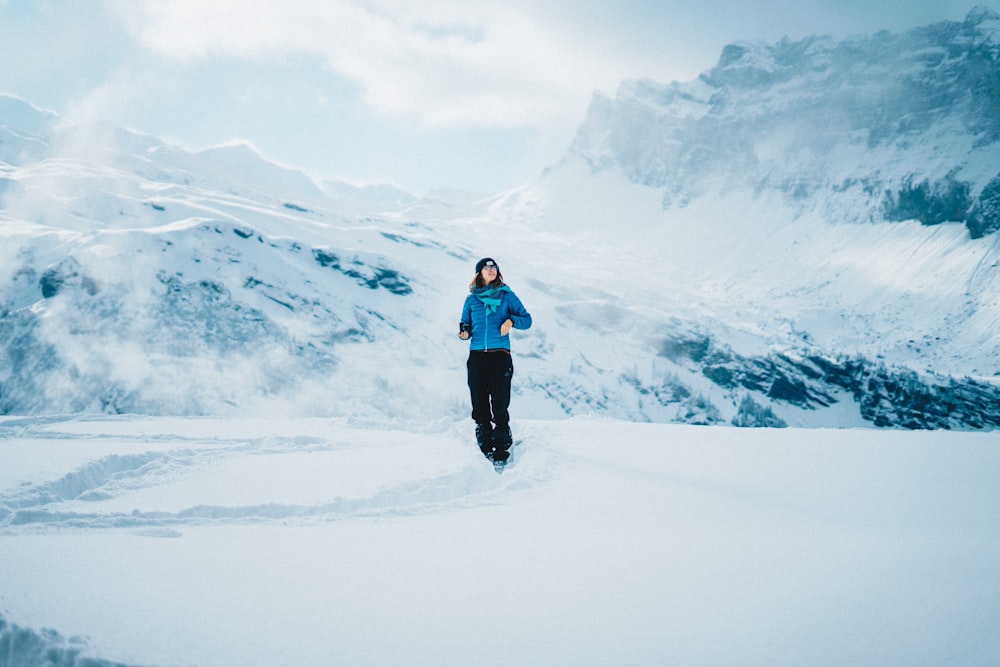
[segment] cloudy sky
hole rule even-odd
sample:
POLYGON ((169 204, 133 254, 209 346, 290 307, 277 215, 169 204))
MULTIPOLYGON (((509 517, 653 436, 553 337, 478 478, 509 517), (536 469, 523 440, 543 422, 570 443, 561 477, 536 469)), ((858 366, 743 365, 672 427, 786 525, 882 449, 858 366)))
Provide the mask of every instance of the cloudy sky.
POLYGON ((0 0, 0 92, 17 95, 70 119, 106 119, 191 149, 245 139, 275 161, 305 169, 313 177, 342 179, 357 184, 389 182, 419 194, 440 186, 492 192, 523 184, 563 155, 596 90, 612 96, 621 79, 689 80, 714 65, 724 44, 743 39, 775 40, 821 34, 841 36, 887 29, 898 31, 943 20, 961 20, 975 3, 1000 10, 998 0, 531 0, 0 0))

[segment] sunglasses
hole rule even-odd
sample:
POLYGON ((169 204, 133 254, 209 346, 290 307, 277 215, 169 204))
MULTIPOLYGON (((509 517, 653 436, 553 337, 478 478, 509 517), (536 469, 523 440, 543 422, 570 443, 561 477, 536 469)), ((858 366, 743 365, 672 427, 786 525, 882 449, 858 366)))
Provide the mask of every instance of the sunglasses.
POLYGON ((491 270, 496 271, 498 267, 494 264, 486 264, 488 265, 484 265, 482 270, 491 270))

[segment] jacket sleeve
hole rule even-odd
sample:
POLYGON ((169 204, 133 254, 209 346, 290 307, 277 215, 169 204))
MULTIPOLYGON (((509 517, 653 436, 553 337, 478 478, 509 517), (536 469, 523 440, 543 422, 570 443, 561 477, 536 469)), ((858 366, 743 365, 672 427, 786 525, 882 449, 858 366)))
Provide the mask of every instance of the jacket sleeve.
POLYGON ((472 325, 472 313, 471 302, 470 297, 466 297, 466 299, 463 306, 462 313, 460 320, 460 323, 468 325, 472 325))
POLYGON ((512 322, 514 328, 523 330, 531 328, 532 322, 532 317, 525 308, 519 298, 512 292, 510 291, 508 303, 508 315, 512 322))

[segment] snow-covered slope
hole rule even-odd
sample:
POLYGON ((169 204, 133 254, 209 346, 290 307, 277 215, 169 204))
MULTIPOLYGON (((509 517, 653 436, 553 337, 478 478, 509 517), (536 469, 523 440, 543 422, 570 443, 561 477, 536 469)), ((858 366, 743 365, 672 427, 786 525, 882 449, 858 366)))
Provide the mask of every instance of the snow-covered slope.
MULTIPOLYGON (((412 292, 435 289, 413 264, 467 264, 475 259, 469 250, 445 248, 416 223, 389 226, 343 216, 305 174, 267 162, 247 145, 238 144, 192 153, 120 129, 98 126, 61 128, 30 135, 39 123, 13 118, 23 130, 9 130, 42 146, 44 157, 12 149, 3 168, 3 259, 0 263, 0 341, 7 362, 0 374, 0 412, 81 411, 192 413, 265 409, 324 414, 393 412, 392 384, 407 371, 381 370, 395 335, 408 329, 429 307, 412 292)), ((428 356, 426 341, 417 337, 405 346, 417 359, 428 356)))
POLYGON ((857 430, 748 430, 579 419, 517 422, 525 441, 515 448, 512 467, 499 476, 471 444, 461 423, 420 431, 352 427, 339 420, 100 417, 0 419, 0 665, 197 665, 201 667, 268 665, 772 665, 996 665, 1000 659, 1000 596, 999 452, 994 434, 857 430))
POLYGON ((453 333, 475 259, 491 254, 536 319, 532 331, 515 333, 515 414, 536 418, 595 413, 633 420, 754 425, 982 428, 1000 425, 997 380, 1000 364, 999 236, 993 232, 989 195, 999 162, 995 106, 997 67, 996 14, 975 9, 964 23, 945 23, 899 35, 728 47, 716 68, 687 84, 625 83, 615 101, 598 99, 565 160, 522 188, 490 197, 443 191, 413 201, 391 188, 320 187, 295 168, 277 165, 243 142, 193 153, 126 130, 98 124, 68 127, 55 116, 16 99, 0 97, 0 413, 130 412, 154 414, 304 414, 418 424, 467 415, 463 347, 453 333), (943 225, 930 211, 959 211, 943 225), (927 204, 910 217, 903 201, 927 204))
POLYGON ((621 276, 631 276, 619 295, 623 303, 655 303, 664 314, 658 351, 697 350, 683 361, 724 388, 756 390, 781 404, 794 395, 814 407, 819 394, 847 390, 860 401, 865 418, 881 423, 916 423, 897 410, 875 414, 890 404, 930 405, 949 413, 955 402, 946 397, 951 380, 932 379, 933 373, 980 379, 966 384, 978 397, 960 400, 989 405, 1000 364, 998 257, 994 193, 1000 178, 999 17, 987 9, 974 9, 962 23, 946 22, 898 35, 885 32, 836 42, 825 37, 773 44, 746 43, 726 47, 718 65, 693 82, 661 84, 646 80, 623 83, 614 101, 597 95, 566 160, 502 204, 507 220, 536 221, 539 228, 576 240, 574 251, 586 264, 613 263, 602 284, 621 284, 621 276), (899 387, 921 384, 933 388, 909 393, 899 387))
POLYGON ((825 36, 768 44, 752 42, 732 44, 723 50, 718 65, 693 82, 661 84, 648 80, 623 82, 614 101, 597 95, 572 149, 596 168, 616 169, 633 181, 661 189, 666 207, 683 207, 702 197, 719 197, 737 189, 748 189, 759 195, 776 192, 797 212, 814 212, 831 221, 853 222, 918 220, 925 224, 964 222, 974 238, 1000 228, 1000 17, 988 8, 976 8, 961 22, 944 22, 900 34, 883 32, 837 42, 825 36))

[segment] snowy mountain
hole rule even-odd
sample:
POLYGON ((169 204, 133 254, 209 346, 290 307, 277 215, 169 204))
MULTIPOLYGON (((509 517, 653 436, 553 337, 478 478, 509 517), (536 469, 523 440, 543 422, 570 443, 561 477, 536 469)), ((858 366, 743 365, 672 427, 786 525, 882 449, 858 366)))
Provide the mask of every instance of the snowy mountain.
POLYGON ((280 403, 291 392, 301 409, 335 410, 336 401, 373 400, 357 384, 342 393, 325 384, 334 372, 349 374, 350 357, 362 358, 368 345, 403 327, 421 306, 416 300, 403 298, 414 290, 402 253, 387 258, 385 248, 400 246, 402 238, 315 207, 327 199, 302 173, 281 169, 240 144, 193 154, 121 131, 112 138, 93 128, 73 128, 48 140, 55 151, 43 160, 9 167, 6 179, 4 288, 2 342, 7 358, 0 396, 4 412, 81 411, 196 413, 248 408, 247 399, 280 403), (92 145, 96 132, 105 151, 63 152, 59 143, 92 145))
POLYGON ((987 8, 972 9, 963 23, 945 22, 896 35, 885 32, 838 42, 824 36, 769 44, 747 42, 726 46, 717 65, 693 82, 662 84, 645 80, 622 83, 615 101, 598 95, 571 149, 597 169, 613 168, 632 180, 662 190, 665 207, 684 207, 697 198, 720 196, 734 189, 779 193, 797 211, 816 211, 829 221, 866 222, 917 220, 928 225, 962 221, 974 239, 1000 229, 1000 90, 997 65, 1000 48, 1000 16, 987 8))
POLYGON ((357 186, 340 181, 324 181, 321 186, 325 194, 336 200, 357 202, 361 204, 367 204, 369 208, 383 208, 389 210, 396 210, 401 209, 416 202, 418 198, 411 194, 394 186, 384 184, 376 185, 357 186))
POLYGON ((443 191, 415 200, 391 187, 362 189, 314 182, 300 170, 273 163, 245 142, 192 152, 134 132, 100 124, 71 126, 19 99, 0 99, 0 413, 282 414, 335 416, 409 424, 466 417, 465 350, 453 333, 476 258, 491 255, 537 322, 515 338, 515 416, 541 418, 594 413, 630 420, 755 425, 980 428, 1000 425, 996 203, 999 157, 997 15, 974 9, 963 23, 943 23, 900 35, 729 46, 715 68, 689 83, 625 82, 614 101, 598 97, 565 160, 522 188, 491 197, 443 191))
MULTIPOLYGON (((627 292, 659 291, 655 298, 682 326, 667 319, 656 351, 735 393, 745 389, 758 403, 823 408, 845 391, 852 395, 866 420, 882 425, 994 424, 995 383, 1000 364, 997 237, 1000 184, 1000 15, 977 7, 961 23, 945 22, 898 35, 885 32, 840 41, 818 37, 795 42, 734 44, 724 49, 718 65, 693 82, 661 84, 648 80, 623 82, 614 100, 597 95, 566 159, 505 204, 510 219, 536 220, 549 231, 583 239, 587 245, 619 248, 621 270, 655 286, 632 285, 627 292), (953 418, 961 404, 980 414, 953 418)), ((646 387, 652 394, 675 396, 669 382, 646 387)))

